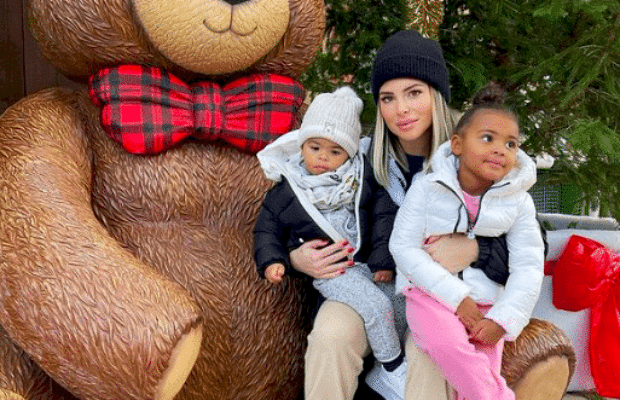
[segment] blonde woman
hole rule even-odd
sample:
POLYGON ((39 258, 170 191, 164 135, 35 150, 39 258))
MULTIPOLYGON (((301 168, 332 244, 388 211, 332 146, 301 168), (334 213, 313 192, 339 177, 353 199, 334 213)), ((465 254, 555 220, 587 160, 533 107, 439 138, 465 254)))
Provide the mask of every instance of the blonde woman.
MULTIPOLYGON (((373 64, 372 88, 377 107, 377 123, 372 139, 364 138, 360 146, 370 159, 376 180, 387 189, 393 201, 400 206, 410 185, 427 167, 427 161, 438 147, 451 136, 455 117, 446 104, 450 96, 448 73, 441 48, 437 42, 424 38, 415 31, 405 30, 392 35, 379 50, 373 64)), ((355 311, 342 303, 326 300, 319 308, 308 341, 306 356, 305 396, 306 400, 327 399, 353 399, 358 386, 358 377, 363 373, 364 359, 370 352, 363 321, 355 311)), ((496 269, 501 273, 507 266, 506 243, 502 239, 492 238, 467 239, 463 234, 432 238, 426 250, 435 260, 451 271, 456 272, 470 265, 496 269)), ((419 351, 405 333, 404 297, 394 295, 394 282, 380 284, 383 290, 392 298, 397 326, 399 326, 407 360, 405 399, 446 400, 448 396, 445 380, 425 354, 419 351)), ((346 256, 350 250, 348 244, 341 242, 326 246, 326 241, 317 240, 308 242, 291 252, 290 259, 293 268, 314 278, 330 278, 338 276, 347 266, 346 256)), ((387 400, 399 400, 403 397, 391 383, 381 364, 377 364, 365 377, 367 385, 387 400)))

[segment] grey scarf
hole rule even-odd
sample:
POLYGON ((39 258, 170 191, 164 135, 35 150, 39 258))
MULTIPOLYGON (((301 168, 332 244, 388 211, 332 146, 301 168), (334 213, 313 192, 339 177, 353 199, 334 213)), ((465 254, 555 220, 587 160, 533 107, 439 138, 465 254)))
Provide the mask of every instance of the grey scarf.
POLYGON ((291 157, 286 164, 290 184, 295 185, 320 212, 333 227, 344 237, 348 240, 353 247, 357 247, 357 224, 355 218, 355 196, 360 186, 361 174, 361 157, 355 157, 348 160, 335 171, 318 175, 313 175, 307 172, 300 153, 291 157))

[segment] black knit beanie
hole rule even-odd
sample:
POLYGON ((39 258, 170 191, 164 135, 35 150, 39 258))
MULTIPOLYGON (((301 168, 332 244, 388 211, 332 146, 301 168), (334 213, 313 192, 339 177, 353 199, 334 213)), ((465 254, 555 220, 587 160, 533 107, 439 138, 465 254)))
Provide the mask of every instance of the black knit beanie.
POLYGON ((450 98, 450 93, 448 72, 441 47, 438 42, 423 37, 417 32, 413 30, 402 30, 389 37, 379 49, 373 64, 371 83, 375 102, 377 102, 380 88, 384 82, 395 78, 408 77, 422 80, 428 83, 441 93, 448 102, 450 98))

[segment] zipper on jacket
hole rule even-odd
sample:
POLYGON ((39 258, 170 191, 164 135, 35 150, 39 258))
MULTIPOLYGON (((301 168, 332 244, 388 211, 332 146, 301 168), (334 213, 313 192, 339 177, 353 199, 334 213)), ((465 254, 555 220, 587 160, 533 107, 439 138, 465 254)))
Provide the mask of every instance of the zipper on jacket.
MULTIPOLYGON (((457 211, 457 221, 453 229, 453 233, 457 233, 458 227, 460 225, 461 217, 461 210, 466 207, 465 203, 454 189, 442 181, 438 179, 436 182, 443 186, 451 192, 456 196, 460 203, 459 207, 457 211)), ((469 213, 465 209, 467 217, 467 234, 469 238, 470 228, 473 228, 473 224, 471 222, 469 217, 469 213)))
MULTIPOLYGON (((472 222, 468 211, 465 203, 454 189, 444 182, 440 180, 435 181, 443 186, 451 192, 456 196, 460 203, 457 214, 457 221, 453 229, 453 233, 456 233, 461 220, 461 210, 465 207, 465 212, 467 216, 467 237, 470 239, 475 239, 475 234, 473 233, 473 229, 478 218, 480 213, 483 198, 486 193, 494 187, 492 186, 480 195, 480 199, 479 206, 474 221, 472 222)), ((458 278, 463 280, 464 276, 463 273, 463 269, 457 273, 458 278)), ((497 189, 505 186, 510 184, 510 182, 506 182, 506 183, 500 186, 495 187, 497 189)))
POLYGON ((456 196, 460 203, 459 209, 458 210, 457 221, 453 229, 453 233, 456 233, 461 220, 461 211, 464 207, 467 217, 467 227, 466 234, 469 239, 474 239, 475 237, 473 230, 479 216, 482 206, 482 200, 489 190, 502 188, 510 184, 510 182, 506 182, 500 186, 492 186, 480 195, 480 199, 479 206, 474 220, 472 221, 467 210, 466 205, 459 195, 454 189, 444 182, 440 180, 435 181, 440 184, 446 188, 456 196))
POLYGON ((355 255, 356 255, 361 247, 362 242, 362 238, 360 216, 360 207, 362 192, 364 189, 365 179, 365 160, 363 155, 358 155, 361 159, 361 163, 360 174, 359 178, 360 182, 355 196, 354 205, 355 208, 354 213, 356 221, 357 241, 357 245, 355 251, 349 255, 349 259, 353 260, 355 255))

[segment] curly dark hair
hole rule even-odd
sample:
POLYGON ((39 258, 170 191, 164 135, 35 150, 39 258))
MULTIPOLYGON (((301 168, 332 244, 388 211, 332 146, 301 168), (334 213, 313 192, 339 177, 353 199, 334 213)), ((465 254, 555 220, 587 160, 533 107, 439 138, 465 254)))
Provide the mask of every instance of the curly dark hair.
POLYGON ((460 135, 465 127, 469 124, 476 113, 482 110, 494 110, 502 112, 512 116, 518 125, 519 122, 518 117, 514 110, 505 103, 508 97, 507 92, 497 83, 491 82, 479 90, 473 97, 471 102, 471 106, 462 116, 458 122, 454 130, 454 133, 460 135))

